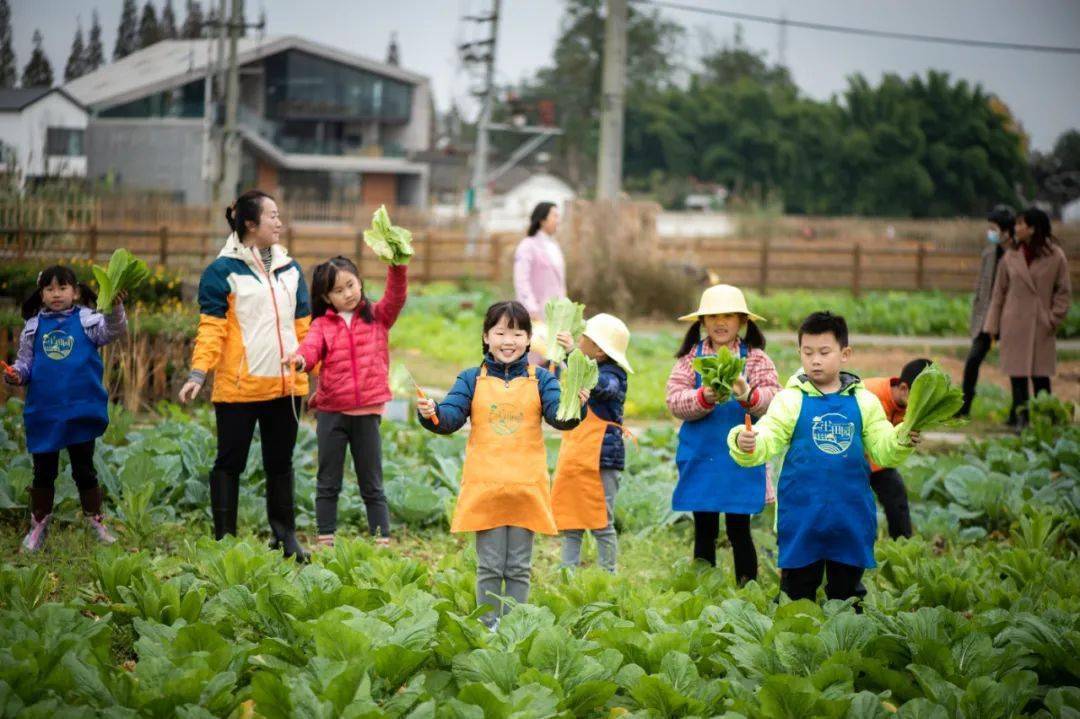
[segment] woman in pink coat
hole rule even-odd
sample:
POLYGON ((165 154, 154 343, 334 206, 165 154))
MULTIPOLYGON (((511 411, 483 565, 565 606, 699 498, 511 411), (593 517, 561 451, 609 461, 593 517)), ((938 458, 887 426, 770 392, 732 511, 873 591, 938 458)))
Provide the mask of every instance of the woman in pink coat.
POLYGON ((554 202, 540 202, 533 211, 529 223, 529 235, 519 243, 514 253, 514 291, 517 296, 517 301, 524 305, 533 321, 533 341, 529 361, 535 364, 543 364, 547 331, 544 324, 544 306, 550 300, 566 297, 566 261, 554 235, 559 227, 559 211, 554 202))
POLYGON ((1014 247, 1006 251, 999 264, 984 329, 991 337, 1000 337, 1000 362, 1002 372, 1010 377, 1012 388, 1012 405, 1009 417, 1009 424, 1020 429, 1027 423, 1027 404, 1029 397, 1029 378, 1035 393, 1050 392, 1050 379, 1056 372, 1056 332, 1067 316, 1071 295, 1069 268, 1065 254, 1052 235, 1049 215, 1036 208, 1028 208, 1016 218, 1014 247))

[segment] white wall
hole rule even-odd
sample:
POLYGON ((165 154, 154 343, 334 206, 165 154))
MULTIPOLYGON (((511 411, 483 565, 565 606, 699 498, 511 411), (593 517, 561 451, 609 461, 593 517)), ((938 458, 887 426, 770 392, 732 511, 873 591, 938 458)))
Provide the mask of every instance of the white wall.
POLYGON ((84 175, 86 168, 85 158, 55 158, 46 165, 45 149, 47 128, 56 127, 85 129, 87 125, 87 113, 58 93, 52 93, 27 107, 20 113, 0 113, 0 141, 15 149, 19 168, 23 176, 41 176, 50 173, 46 171, 56 168, 60 174, 84 175))
POLYGON ((380 142, 396 142, 403 146, 406 151, 411 152, 426 150, 430 148, 430 132, 432 116, 431 90, 428 82, 423 82, 413 87, 411 102, 411 114, 409 122, 403 126, 385 125, 380 126, 380 142))
POLYGON ((533 208, 542 202, 554 202, 556 206, 561 207, 577 196, 572 188, 559 178, 541 173, 529 178, 506 193, 496 196, 489 201, 490 211, 488 224, 491 229, 527 228, 533 208))

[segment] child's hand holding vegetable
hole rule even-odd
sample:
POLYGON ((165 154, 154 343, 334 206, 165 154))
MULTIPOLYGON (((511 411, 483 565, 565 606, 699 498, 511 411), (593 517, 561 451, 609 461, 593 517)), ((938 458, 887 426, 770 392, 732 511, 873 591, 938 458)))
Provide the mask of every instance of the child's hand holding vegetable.
POLYGON ((429 398, 417 399, 417 408, 421 416, 426 419, 430 419, 436 415, 437 410, 435 401, 429 398))
POLYGON ((556 336, 556 343, 565 350, 567 354, 574 348, 574 339, 572 334, 568 331, 558 332, 556 336))
POLYGON ((737 401, 745 401, 749 398, 750 388, 745 378, 740 375, 734 382, 731 389, 732 395, 737 401))
POLYGON ((737 434, 736 445, 740 451, 747 454, 752 454, 756 449, 756 440, 757 432, 754 430, 747 430, 743 429, 737 434))
POLYGON ((702 389, 703 398, 710 404, 717 404, 718 397, 716 391, 712 387, 708 385, 704 385, 702 389))
POLYGON ((581 389, 578 393, 581 405, 584 406, 588 401, 591 395, 591 391, 588 389, 581 389))

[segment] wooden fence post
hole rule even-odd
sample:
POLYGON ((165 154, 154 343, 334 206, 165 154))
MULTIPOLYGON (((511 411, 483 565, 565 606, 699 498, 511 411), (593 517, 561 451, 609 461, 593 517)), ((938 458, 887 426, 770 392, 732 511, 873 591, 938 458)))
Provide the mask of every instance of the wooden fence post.
POLYGON ((919 241, 916 258, 916 286, 919 291, 925 289, 925 267, 926 247, 924 242, 919 241))
POLYGON ((158 264, 164 267, 169 264, 169 225, 162 225, 160 230, 158 230, 158 264))
POLYGON ((500 278, 501 243, 498 235, 493 234, 490 239, 491 245, 491 281, 498 282, 500 278))
POLYGON ((365 244, 363 237, 363 230, 361 229, 356 232, 354 236, 354 261, 362 278, 363 275, 363 249, 365 244))
POLYGON ((762 239, 760 258, 759 277, 759 290, 762 295, 767 294, 768 276, 768 268, 770 252, 770 238, 767 236, 762 239))
POLYGON ((92 223, 89 227, 88 244, 88 253, 90 262, 92 263, 96 262, 98 250, 98 232, 96 223, 92 223))
POLYGON ((433 251, 433 243, 434 237, 432 232, 429 229, 424 236, 424 253, 422 275, 422 281, 426 283, 431 282, 432 275, 433 251))
POLYGON ((852 295, 857 298, 861 295, 861 276, 862 254, 862 246, 860 242, 857 242, 854 247, 853 252, 852 277, 852 283, 851 287, 852 295))
POLYGON ((26 243, 24 227, 21 215, 17 221, 17 259, 21 261, 25 258, 26 243))

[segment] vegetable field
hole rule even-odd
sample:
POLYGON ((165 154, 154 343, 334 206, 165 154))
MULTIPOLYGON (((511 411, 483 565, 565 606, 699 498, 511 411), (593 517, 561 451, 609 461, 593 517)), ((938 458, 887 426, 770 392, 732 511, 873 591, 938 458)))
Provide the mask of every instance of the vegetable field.
MULTIPOLYGON (((593 568, 595 551, 586 550, 586 566, 573 575, 557 570, 558 541, 544 538, 537 543, 531 604, 516 607, 492 634, 477 621, 471 544, 446 532, 458 480, 464 438, 433 438, 410 424, 383 423, 386 484, 399 539, 387 550, 358 535, 364 511, 353 481, 341 497, 341 542, 301 567, 267 549, 258 438, 242 485, 239 540, 210 541, 207 477, 214 449, 211 413, 160 405, 152 426, 117 408, 96 459, 120 539, 118 546, 99 549, 76 521, 77 501, 66 467, 58 484, 57 523, 42 555, 33 561, 15 553, 23 526, 30 465, 22 446, 20 404, 11 399, 0 414, 0 618, 0 717, 522 717, 935 717, 1080 717, 1080 574, 1075 567, 1080 535, 1080 431, 1066 406, 1042 399, 1026 432, 914 457, 905 468, 917 535, 909 540, 879 539, 862 615, 840 602, 778 602, 771 513, 754 520, 762 567, 760 581, 736 589, 727 554, 716 571, 691 565, 689 524, 667 509, 674 480, 674 430, 650 428, 631 446, 616 513, 621 540, 620 572, 612 577, 593 568)), ((313 534, 315 434, 305 423, 296 450, 300 533, 313 534)))

